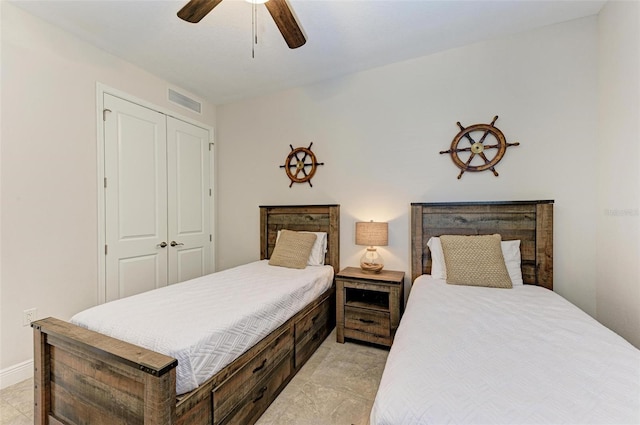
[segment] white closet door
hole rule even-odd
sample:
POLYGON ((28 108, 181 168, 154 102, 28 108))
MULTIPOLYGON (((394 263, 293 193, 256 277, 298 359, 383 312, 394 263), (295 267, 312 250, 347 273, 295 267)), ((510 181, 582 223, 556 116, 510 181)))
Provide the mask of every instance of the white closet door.
POLYGON ((106 178, 105 199, 105 230, 107 249, 105 268, 106 276, 106 302, 167 285, 168 254, 167 221, 167 174, 166 115, 157 112, 110 95, 104 94, 104 108, 110 110, 105 115, 105 174, 106 178))
POLYGON ((168 223, 169 283, 176 283, 211 273, 211 241, 210 222, 209 145, 211 138, 208 130, 167 116, 168 223))

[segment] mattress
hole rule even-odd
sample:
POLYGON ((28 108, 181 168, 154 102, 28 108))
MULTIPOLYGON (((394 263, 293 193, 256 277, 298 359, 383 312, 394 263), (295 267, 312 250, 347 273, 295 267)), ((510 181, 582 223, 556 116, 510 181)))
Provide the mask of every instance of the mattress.
POLYGON ((302 270, 271 266, 265 260, 248 264, 100 305, 77 314, 70 321, 77 325, 178 359, 176 378, 178 395, 193 390, 285 322, 313 300, 331 287, 333 280, 333 268, 329 266, 309 266, 302 270))
POLYGON ((544 288, 527 285, 504 289, 450 285, 426 275, 416 279, 386 364, 370 417, 372 425, 450 424, 640 424, 640 351, 557 294, 544 288))

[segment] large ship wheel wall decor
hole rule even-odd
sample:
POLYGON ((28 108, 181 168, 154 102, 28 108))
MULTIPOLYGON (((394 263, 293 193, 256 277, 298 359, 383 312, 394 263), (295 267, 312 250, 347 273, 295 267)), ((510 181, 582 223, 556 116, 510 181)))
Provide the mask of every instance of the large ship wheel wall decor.
POLYGON ((503 157, 508 147, 513 146, 519 146, 519 142, 508 143, 503 133, 494 125, 498 118, 496 115, 490 124, 475 124, 465 128, 460 122, 456 122, 461 131, 454 137, 449 150, 440 151, 440 155, 449 153, 455 165, 461 170, 457 178, 460 180, 465 171, 475 172, 491 170, 496 177, 500 174, 495 170, 495 166, 503 157), (474 138, 480 134, 482 134, 477 142, 474 138), (490 135, 491 139, 487 140, 490 135))
POLYGON ((307 182, 312 188, 311 178, 314 176, 317 166, 324 165, 324 163, 317 162, 315 154, 311 150, 313 142, 307 148, 303 147, 292 148, 294 147, 290 144, 291 151, 288 155, 285 161, 285 164, 279 167, 284 169, 291 182, 289 186, 291 188, 294 183, 303 183, 307 182))

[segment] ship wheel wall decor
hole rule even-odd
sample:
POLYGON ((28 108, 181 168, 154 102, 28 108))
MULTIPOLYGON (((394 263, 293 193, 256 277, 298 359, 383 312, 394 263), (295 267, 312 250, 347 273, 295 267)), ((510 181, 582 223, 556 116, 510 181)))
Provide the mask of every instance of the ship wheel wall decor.
POLYGON ((504 157, 507 147, 514 146, 518 146, 519 142, 508 143, 503 133, 494 125, 498 118, 496 115, 490 124, 475 124, 465 128, 460 122, 456 122, 461 131, 454 137, 449 150, 439 152, 443 154, 449 153, 456 166, 461 170, 457 178, 460 179, 465 171, 476 172, 490 169, 496 177, 499 175, 494 166, 504 157), (487 140, 489 134, 496 143, 487 140), (481 134, 480 138, 476 141, 477 134, 481 134), (470 146, 465 146, 467 141, 470 146), (495 151, 495 155, 491 155, 495 151), (492 156, 491 160, 488 156, 492 156))
POLYGON ((311 150, 313 142, 307 148, 303 147, 294 148, 290 144, 291 151, 285 160, 285 164, 279 167, 284 169, 291 182, 289 186, 291 188, 294 183, 303 183, 307 182, 312 187, 311 179, 314 175, 318 166, 325 164, 317 162, 315 154, 311 150))

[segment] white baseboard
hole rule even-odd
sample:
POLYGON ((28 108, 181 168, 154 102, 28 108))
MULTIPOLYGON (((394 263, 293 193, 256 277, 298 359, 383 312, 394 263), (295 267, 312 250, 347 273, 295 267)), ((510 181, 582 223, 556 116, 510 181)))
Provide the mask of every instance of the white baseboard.
POLYGON ((27 361, 23 362, 2 370, 0 370, 0 390, 10 386, 25 380, 33 377, 33 370, 34 364, 32 359, 27 361))

